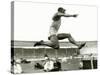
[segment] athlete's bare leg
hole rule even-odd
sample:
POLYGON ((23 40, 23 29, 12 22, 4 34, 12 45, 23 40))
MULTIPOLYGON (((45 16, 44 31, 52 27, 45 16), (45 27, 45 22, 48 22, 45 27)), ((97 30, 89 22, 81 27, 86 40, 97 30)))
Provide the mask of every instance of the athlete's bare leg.
POLYGON ((73 38, 70 34, 62 33, 57 35, 58 39, 58 40, 62 40, 68 38, 69 42, 70 42, 75 45, 78 46, 79 51, 78 49, 77 51, 77 55, 81 54, 80 53, 80 49, 85 46, 86 43, 78 44, 73 38))
POLYGON ((51 41, 45 41, 47 42, 41 41, 37 42, 33 45, 36 46, 47 46, 51 47, 55 49, 59 49, 59 43, 58 39, 56 35, 52 35, 52 37, 51 35, 49 40, 51 41))
POLYGON ((80 45, 75 41, 71 35, 72 34, 61 33, 57 35, 58 39, 61 40, 68 38, 69 42, 70 42, 75 45, 78 46, 80 45))
POLYGON ((77 46, 78 46, 79 49, 81 49, 84 45, 85 47, 85 43, 81 44, 79 44, 75 41, 71 35, 72 34, 61 33, 57 35, 58 39, 58 40, 62 40, 68 38, 69 42, 77 46))
POLYGON ((34 46, 39 46, 44 45, 42 46, 47 46, 51 47, 55 49, 59 49, 59 41, 57 40, 62 40, 68 38, 69 41, 73 44, 77 46, 78 46, 79 50, 80 49, 85 45, 85 43, 81 44, 79 44, 74 40, 70 34, 62 33, 60 34, 56 35, 58 36, 54 35, 50 36, 49 40, 51 41, 43 42, 45 41, 40 41, 35 43, 34 46))

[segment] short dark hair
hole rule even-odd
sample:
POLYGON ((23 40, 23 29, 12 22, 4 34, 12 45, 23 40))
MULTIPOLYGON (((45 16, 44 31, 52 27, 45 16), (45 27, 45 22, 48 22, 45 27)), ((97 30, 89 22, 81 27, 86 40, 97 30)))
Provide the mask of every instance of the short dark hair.
POLYGON ((64 8, 60 7, 59 6, 58 11, 66 10, 64 8))

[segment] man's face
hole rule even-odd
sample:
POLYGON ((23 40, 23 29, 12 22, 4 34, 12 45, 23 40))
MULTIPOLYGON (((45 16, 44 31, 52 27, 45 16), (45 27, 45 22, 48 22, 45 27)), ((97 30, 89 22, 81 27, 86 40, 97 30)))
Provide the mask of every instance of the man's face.
POLYGON ((65 13, 65 11, 67 10, 63 9, 62 8, 61 13, 65 13))

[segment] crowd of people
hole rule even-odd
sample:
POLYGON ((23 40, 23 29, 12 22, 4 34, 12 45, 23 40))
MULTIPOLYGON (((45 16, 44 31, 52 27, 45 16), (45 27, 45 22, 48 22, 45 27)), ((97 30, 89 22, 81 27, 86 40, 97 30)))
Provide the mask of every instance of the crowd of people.
MULTIPOLYGON (((35 69, 39 69, 37 70, 41 69, 45 72, 59 71, 61 70, 61 63, 60 63, 58 58, 50 59, 48 55, 45 55, 44 58, 44 62, 43 60, 42 64, 38 63, 35 63, 35 65, 33 65, 35 69)), ((26 60, 27 59, 20 58, 18 59, 12 59, 11 64, 11 73, 16 74, 24 73, 23 72, 21 64, 24 63, 22 64, 27 64, 31 62, 26 60)))
MULTIPOLYGON (((68 60, 72 60, 75 58, 72 56, 68 57, 70 58, 65 57, 61 59, 61 60, 56 57, 54 58, 50 58, 46 53, 44 56, 44 60, 41 60, 41 62, 37 61, 36 63, 34 60, 33 69, 34 70, 41 70, 45 72, 52 72, 59 71, 63 71, 62 66, 63 63, 66 62, 67 62, 67 65, 69 63, 68 60)), ((12 59, 11 64, 11 73, 15 74, 19 74, 24 72, 22 69, 21 63, 22 64, 28 64, 32 62, 30 61, 25 60, 27 59, 20 58, 18 59, 12 59)), ((83 67, 83 63, 81 60, 79 64, 80 65, 79 68, 80 69, 84 68, 83 67)))

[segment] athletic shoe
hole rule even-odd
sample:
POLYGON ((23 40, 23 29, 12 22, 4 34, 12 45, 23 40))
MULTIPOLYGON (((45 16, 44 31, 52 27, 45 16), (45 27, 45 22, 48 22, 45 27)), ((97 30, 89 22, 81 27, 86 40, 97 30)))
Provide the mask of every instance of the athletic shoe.
POLYGON ((34 46, 35 47, 36 46, 40 46, 43 41, 43 40, 40 41, 35 43, 34 46))
POLYGON ((83 48, 86 44, 86 42, 82 44, 77 48, 79 49, 83 48))

